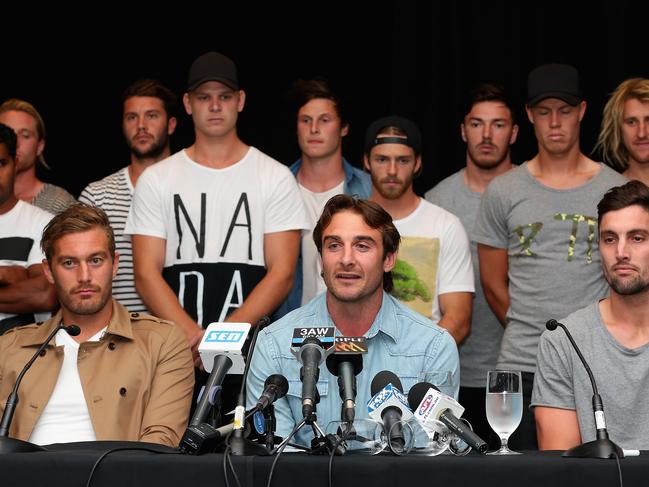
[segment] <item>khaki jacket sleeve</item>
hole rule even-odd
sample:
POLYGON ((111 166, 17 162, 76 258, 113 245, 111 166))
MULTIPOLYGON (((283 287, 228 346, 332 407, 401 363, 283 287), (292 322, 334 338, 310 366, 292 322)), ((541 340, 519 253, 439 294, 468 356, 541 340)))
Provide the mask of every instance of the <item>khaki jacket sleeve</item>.
POLYGON ((172 325, 168 336, 161 349, 148 403, 144 415, 140 435, 140 441, 156 443, 177 447, 187 426, 194 383, 194 370, 191 351, 188 342, 179 327, 172 325))

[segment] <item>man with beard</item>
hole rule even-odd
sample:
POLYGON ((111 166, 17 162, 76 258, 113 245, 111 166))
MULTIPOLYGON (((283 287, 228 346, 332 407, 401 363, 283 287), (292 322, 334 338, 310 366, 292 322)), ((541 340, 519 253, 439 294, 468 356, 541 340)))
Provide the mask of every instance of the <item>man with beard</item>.
POLYGON ((393 295, 413 309, 436 322, 449 331, 459 345, 470 332, 472 295, 474 291, 473 274, 468 237, 460 221, 456 216, 416 195, 413 189, 413 180, 422 170, 420 130, 412 121, 402 117, 390 116, 375 121, 368 128, 365 135, 364 167, 371 175, 373 189, 370 199, 384 208, 391 216, 402 237, 402 244, 394 272, 395 278, 393 295))
POLYGON ((60 311, 48 321, 14 328, 0 338, 0 399, 7 397, 23 367, 50 333, 59 325, 77 325, 82 332, 74 338, 60 329, 51 344, 42 352, 22 381, 18 406, 9 432, 9 436, 39 444, 102 440, 143 441, 176 446, 186 426, 193 384, 192 356, 182 331, 171 323, 146 315, 131 313, 111 297, 111 283, 117 272, 119 255, 115 251, 114 235, 107 216, 101 209, 78 203, 52 219, 43 232, 41 246, 46 258, 43 262, 46 277, 55 287, 61 306, 60 311))
MULTIPOLYGON (((402 304, 388 293, 392 287, 394 269, 400 236, 389 214, 378 205, 370 201, 341 194, 332 197, 326 204, 313 232, 313 239, 322 261, 323 277, 327 290, 313 299, 306 305, 292 312, 260 331, 250 367, 247 383, 248 407, 252 406, 263 391, 266 378, 277 373, 284 375, 290 383, 287 395, 275 402, 277 434, 285 438, 303 418, 300 381, 300 364, 289 350, 295 327, 326 326, 336 327, 336 335, 348 337, 366 337, 367 351, 362 357, 363 367, 357 378, 355 418, 368 418, 367 399, 371 397, 371 383, 378 372, 386 370, 392 371, 401 380, 404 394, 421 379, 436 384, 446 393, 456 397, 460 371, 456 345, 448 332, 402 304)), ((323 427, 341 418, 341 401, 336 377, 323 364, 317 380, 318 399, 317 414, 318 423, 323 427)), ((298 444, 309 445, 313 435, 310 427, 301 429, 294 439, 298 444)))
POLYGON ((601 128, 596 148, 600 148, 604 159, 611 167, 623 171, 623 175, 630 179, 641 181, 649 185, 649 79, 639 78, 632 78, 622 82, 612 94, 604 109, 601 128))
MULTIPOLYGON (((606 193, 598 206, 599 242, 603 273, 609 288, 609 296, 582 309, 561 320, 568 328, 593 372, 605 410, 608 430, 612 440, 625 449, 649 449, 649 418, 646 406, 649 396, 649 245, 649 188, 639 181, 631 181, 606 193)), ((592 387, 587 373, 563 330, 545 331, 540 341, 532 402, 534 409, 540 449, 563 450, 596 439, 592 405, 592 387)))
POLYGON ((177 122, 175 116, 177 101, 173 92, 156 80, 144 79, 137 81, 127 88, 122 97, 123 109, 123 132, 130 151, 130 164, 115 173, 88 185, 81 194, 79 200, 85 203, 98 206, 105 211, 115 232, 117 250, 120 255, 120 265, 113 286, 113 296, 131 311, 146 312, 147 310, 135 287, 134 278, 131 240, 130 235, 125 235, 124 230, 137 180, 145 169, 170 155, 169 137, 175 130, 177 122))
POLYGON ((485 190, 472 236, 478 244, 480 275, 486 299, 501 323, 506 326, 497 363, 498 370, 522 370, 523 416, 520 426, 510 439, 510 447, 522 449, 536 449, 536 430, 533 415, 529 409, 539 339, 548 317, 564 316, 606 295, 606 284, 599 269, 600 256, 595 245, 597 227, 596 206, 607 190, 628 180, 605 165, 591 160, 582 153, 579 146, 580 123, 586 113, 586 103, 581 95, 578 71, 573 66, 559 64, 547 64, 535 68, 528 76, 527 103, 526 110, 538 143, 538 154, 530 160, 495 178, 485 190))
POLYGON ((14 193, 14 186, 16 167, 17 136, 11 128, 0 122, 0 335, 15 326, 31 323, 38 319, 45 319, 52 314, 46 313, 56 307, 56 299, 54 289, 47 281, 43 273, 42 263, 43 255, 40 250, 40 240, 42 231, 53 215, 32 205, 18 199, 14 193))
POLYGON ((46 141, 46 133, 44 121, 40 114, 33 105, 26 101, 17 99, 9 99, 0 105, 0 122, 12 128, 17 135, 16 170, 14 193, 18 199, 29 203, 53 214, 59 213, 76 202, 75 198, 63 188, 41 180, 36 170, 50 169, 45 160, 44 153, 46 141))
MULTIPOLYGON (((443 180, 425 195, 426 199, 459 217, 468 233, 471 234, 478 211, 482 194, 492 179, 512 169, 510 146, 517 140, 518 128, 514 121, 513 111, 502 88, 489 84, 479 84, 469 94, 460 129, 462 139, 466 144, 466 167, 443 180)), ((471 331, 459 348, 462 369, 459 402, 467 408, 463 417, 468 419, 479 436, 488 439, 492 431, 486 419, 485 402, 485 381, 488 371, 495 369, 503 332, 503 328, 485 299, 479 277, 479 264, 476 244, 472 243, 471 248, 475 282, 475 293, 472 310, 471 331)))

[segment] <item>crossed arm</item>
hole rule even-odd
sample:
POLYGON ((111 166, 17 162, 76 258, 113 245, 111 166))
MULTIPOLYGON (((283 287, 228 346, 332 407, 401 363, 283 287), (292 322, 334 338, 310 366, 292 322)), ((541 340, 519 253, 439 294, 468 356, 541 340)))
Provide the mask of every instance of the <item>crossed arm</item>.
POLYGON ((57 306, 56 289, 46 280, 41 264, 33 264, 27 269, 17 266, 0 266, 0 312, 4 313, 19 314, 52 311, 57 306))

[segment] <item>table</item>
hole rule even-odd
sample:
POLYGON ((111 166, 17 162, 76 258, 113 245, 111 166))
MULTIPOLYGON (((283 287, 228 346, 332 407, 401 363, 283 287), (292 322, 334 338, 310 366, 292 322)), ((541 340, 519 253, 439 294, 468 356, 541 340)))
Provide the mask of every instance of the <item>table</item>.
MULTIPOLYGON (((458 486, 467 485, 508 487, 564 486, 586 485, 590 487, 619 485, 616 460, 578 459, 561 458, 560 452, 529 452, 523 455, 503 457, 471 455, 460 457, 443 455, 435 457, 409 456, 369 456, 349 454, 335 458, 333 465, 333 487, 360 486, 458 486)), ((38 486, 85 486, 90 470, 102 453, 112 448, 127 447, 150 447, 167 454, 157 454, 138 451, 121 451, 108 455, 100 464, 91 483, 92 487, 169 486, 224 486, 223 454, 210 454, 199 456, 181 455, 166 447, 142 443, 116 442, 89 442, 53 445, 45 452, 0 455, 0 487, 38 486)), ((328 487, 328 457, 312 456, 302 453, 284 453, 279 459, 271 486, 278 487, 294 486, 328 487)), ((265 487, 269 471, 274 457, 231 457, 242 486, 265 487)), ((649 452, 641 452, 640 456, 620 460, 625 487, 649 484, 649 452)), ((230 486, 237 485, 231 479, 230 486)))

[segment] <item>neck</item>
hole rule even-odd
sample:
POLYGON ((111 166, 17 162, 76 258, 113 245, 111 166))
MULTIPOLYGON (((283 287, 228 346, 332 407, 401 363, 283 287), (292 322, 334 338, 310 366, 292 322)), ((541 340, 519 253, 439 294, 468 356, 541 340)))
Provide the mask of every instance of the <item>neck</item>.
POLYGON ((77 336, 73 338, 79 343, 85 342, 90 338, 98 333, 102 329, 108 325, 112 316, 113 311, 112 300, 109 300, 106 304, 103 309, 96 313, 89 315, 82 315, 75 313, 64 307, 62 309, 62 320, 65 326, 74 324, 80 327, 81 333, 77 336))
POLYGON ((33 165, 30 169, 16 174, 14 185, 14 193, 18 199, 29 202, 42 190, 44 183, 37 178, 35 172, 35 168, 33 165))
POLYGON ((133 186, 135 186, 139 177, 146 168, 170 156, 170 149, 168 145, 158 157, 147 157, 139 158, 133 153, 131 153, 131 163, 128 167, 129 176, 133 186))
POLYGON ((649 185, 649 164, 639 164, 634 161, 629 161, 629 165, 627 169, 622 174, 630 180, 635 180, 643 182, 645 185, 649 185))
POLYGON ((649 291, 629 296, 620 295, 611 290, 610 297, 605 299, 600 302, 600 310, 604 323, 611 334, 623 345, 629 348, 636 348, 649 342, 649 291))
POLYGON ((362 336, 369 330, 380 310, 382 304, 383 294, 382 287, 371 295, 364 298, 360 301, 352 302, 343 302, 335 298, 331 293, 327 292, 326 298, 327 308, 333 322, 338 330, 345 336, 362 336))
POLYGON ((573 146, 564 152, 558 153, 551 153, 539 146, 539 153, 529 162, 535 162, 541 172, 551 173, 572 174, 579 171, 582 167, 586 165, 588 161, 593 162, 581 153, 578 143, 573 146))
POLYGON ((227 135, 218 138, 206 137, 199 133, 196 134, 196 140, 194 144, 187 149, 187 155, 193 160, 199 164, 213 168, 222 169, 230 166, 243 159, 249 147, 240 140, 234 130, 227 135))
POLYGON ((336 154, 321 158, 312 158, 302 153, 302 162, 299 170, 297 174, 297 179, 300 184, 312 192, 324 192, 329 190, 338 185, 345 177, 343 166, 343 160, 341 152, 334 153, 336 154))
POLYGON ((389 213, 393 220, 398 220, 406 217, 416 210, 420 203, 421 198, 415 194, 411 186, 402 196, 397 199, 386 199, 373 188, 372 194, 370 200, 380 205, 383 209, 389 213))
POLYGON ((575 150, 560 155, 552 154, 542 151, 534 158, 528 162, 527 168, 531 175, 544 185, 550 188, 564 190, 576 188, 586 183, 598 174, 601 168, 601 165, 591 160, 575 148, 575 150))
POLYGON ((466 168, 463 174, 465 185, 474 192, 479 193, 483 193, 491 181, 496 177, 508 171, 512 168, 512 164, 509 155, 500 163, 496 166, 491 168, 482 168, 478 166, 471 160, 467 153, 466 164, 466 168))
POLYGON ((2 215, 7 213, 14 208, 18 201, 14 194, 11 194, 9 198, 0 204, 0 215, 2 215))

